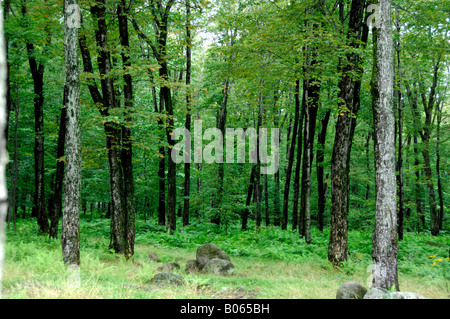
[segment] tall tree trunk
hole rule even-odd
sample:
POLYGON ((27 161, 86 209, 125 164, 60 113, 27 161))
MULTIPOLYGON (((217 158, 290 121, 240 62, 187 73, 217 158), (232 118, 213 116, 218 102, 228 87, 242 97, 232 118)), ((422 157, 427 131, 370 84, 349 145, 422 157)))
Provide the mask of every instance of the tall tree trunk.
POLYGON ((324 222, 324 218, 326 198, 326 181, 324 184, 324 158, 325 150, 326 134, 331 113, 331 110, 328 110, 325 115, 321 122, 321 131, 318 136, 317 148, 316 157, 316 168, 318 187, 318 229, 323 233, 324 222))
POLYGON ((425 98, 425 88, 421 85, 423 107, 425 112, 425 121, 421 135, 424 146, 422 153, 424 160, 424 169, 430 204, 430 222, 431 234, 435 236, 439 235, 439 222, 435 192, 431 166, 430 152, 432 117, 436 95, 436 90, 438 79, 438 73, 440 65, 440 56, 434 64, 433 80, 428 99, 425 98))
MULTIPOLYGON (((295 109, 294 124, 292 133, 292 137, 291 141, 287 140, 290 145, 289 151, 288 164, 286 171, 286 176, 284 192, 282 222, 281 227, 284 231, 287 227, 288 217, 289 198, 289 194, 293 162, 298 129, 299 123, 300 103, 295 103, 295 109)), ((296 80, 296 84, 295 89, 298 93, 299 84, 299 80, 296 80)))
POLYGON ((261 160, 260 155, 261 134, 260 130, 262 125, 262 120, 264 109, 263 91, 264 83, 262 79, 260 83, 261 87, 261 90, 259 98, 259 105, 258 118, 256 130, 257 134, 257 149, 256 154, 257 158, 255 182, 256 211, 256 226, 260 228, 262 219, 261 212, 262 188, 260 187, 261 181, 261 160))
POLYGON ((43 85, 44 87, 43 79, 45 66, 42 64, 37 65, 36 59, 33 57, 34 45, 30 43, 27 43, 27 50, 29 58, 29 63, 33 78, 35 96, 34 101, 35 131, 34 156, 35 166, 35 200, 36 214, 41 234, 48 234, 49 232, 48 215, 46 210, 45 199, 44 163, 44 119, 43 106, 44 100, 43 85))
POLYGON ((64 37, 66 77, 65 87, 66 89, 67 126, 66 131, 66 167, 64 183, 64 199, 62 229, 62 244, 63 260, 66 265, 80 265, 80 253, 79 249, 80 241, 80 221, 79 217, 80 207, 81 185, 81 137, 80 84, 79 79, 80 71, 78 65, 78 26, 71 24, 69 19, 78 14, 74 6, 77 6, 77 0, 65 0, 64 4, 65 18, 65 30, 64 37))
MULTIPOLYGON (((280 176, 279 171, 281 170, 277 170, 274 175, 275 189, 274 199, 274 203, 273 222, 274 226, 280 226, 281 222, 280 200, 280 176)), ((274 125, 277 129, 278 127, 278 118, 279 112, 277 107, 278 95, 278 89, 274 94, 274 114, 275 112, 274 121, 274 125)))
MULTIPOLYGON (((10 212, 12 209, 13 229, 16 230, 16 218, 17 196, 17 185, 19 172, 18 169, 18 144, 17 146, 18 138, 18 133, 19 115, 20 109, 18 103, 14 103, 14 128, 13 157, 13 161, 11 169, 11 182, 9 208, 10 212)), ((8 100, 8 92, 7 94, 7 98, 8 100)), ((6 132, 5 135, 6 138, 6 132)), ((9 228, 9 223, 8 226, 9 228)))
MULTIPOLYGON (((294 192, 293 203, 292 229, 292 230, 296 230, 299 225, 299 211, 300 185, 300 175, 302 158, 302 154, 303 148, 301 142, 303 138, 303 125, 305 114, 305 103, 306 105, 305 96, 305 91, 303 87, 302 104, 300 112, 299 128, 297 134, 297 142, 298 140, 295 171, 293 188, 294 192)), ((294 94, 295 101, 296 105, 300 103, 299 99, 300 89, 300 83, 298 79, 296 82, 296 90, 294 94)))
MULTIPOLYGON (((125 255, 126 244, 124 237, 124 232, 126 225, 125 216, 126 216, 124 200, 123 174, 120 159, 122 130, 116 126, 116 124, 110 121, 105 121, 104 125, 106 140, 106 145, 108 152, 108 159, 110 174, 110 210, 111 226, 110 247, 117 253, 125 255)), ((96 84, 92 81, 88 83, 89 90, 95 104, 99 105, 99 110, 102 115, 107 117, 113 108, 117 107, 113 78, 111 76, 111 72, 112 68, 107 43, 107 27, 105 18, 106 10, 104 0, 97 0, 91 7, 91 13, 97 22, 97 29, 95 32, 96 43, 99 49, 97 60, 101 81, 101 95, 98 90, 96 84)), ((93 73, 92 64, 90 60, 90 55, 86 45, 86 40, 83 34, 80 38, 80 45, 83 59, 84 71, 88 73, 93 73)))
POLYGON ((398 154, 397 169, 398 173, 397 177, 398 191, 398 229, 399 241, 403 240, 403 232, 404 210, 403 206, 404 202, 403 161, 403 135, 402 137, 403 129, 403 108, 401 88, 401 79, 402 75, 401 70, 400 39, 401 33, 399 19, 399 15, 397 11, 396 16, 396 28, 398 35, 398 40, 396 44, 397 62, 397 89, 396 93, 397 97, 398 119, 398 154))
POLYGON ((241 229, 246 231, 247 227, 248 217, 250 212, 249 209, 250 204, 251 206, 252 194, 254 193, 253 189, 255 184, 256 166, 253 166, 251 172, 250 178, 250 182, 248 188, 247 196, 246 201, 246 206, 242 215, 242 220, 241 229))
POLYGON ((437 121, 436 145, 436 164, 437 184, 438 188, 439 206, 440 208, 438 216, 439 224, 439 229, 442 230, 443 228, 444 204, 443 197, 442 182, 440 168, 440 162, 441 158, 440 153, 440 132, 442 120, 443 106, 443 101, 438 102, 440 103, 436 103, 437 121))
MULTIPOLYGON (((190 87, 191 81, 191 43, 192 45, 191 36, 191 26, 190 5, 190 1, 186 0, 186 80, 186 105, 187 111, 186 116, 185 129, 190 132, 191 128, 191 91, 190 87)), ((190 160, 185 162, 184 166, 185 170, 184 193, 183 218, 183 226, 187 226, 189 224, 190 194, 190 165, 191 167, 190 160)), ((191 140, 187 141, 187 145, 191 145, 190 141, 191 140)), ((190 152, 188 152, 188 153, 190 157, 190 152)))
POLYGON ((313 159, 313 151, 317 114, 319 106, 320 86, 320 79, 310 75, 314 68, 318 62, 315 58, 309 64, 309 59, 308 57, 305 72, 307 77, 304 83, 306 89, 305 104, 305 125, 304 144, 302 170, 302 194, 300 226, 300 235, 305 237, 305 241, 309 244, 311 241, 311 212, 310 208, 311 186, 311 170, 313 159))
MULTIPOLYGON (((229 86, 229 78, 227 77, 224 82, 223 86, 222 95, 222 101, 220 109, 218 110, 216 127, 222 132, 224 132, 226 123, 227 113, 228 94, 229 86)), ((223 188, 224 182, 224 163, 218 163, 218 188, 217 193, 214 199, 213 206, 218 210, 222 210, 222 205, 224 186, 223 188)), ((211 222, 220 225, 221 217, 221 213, 217 213, 212 217, 211 222)), ((221 141, 224 143, 224 140, 221 141)))
POLYGON ((49 211, 51 212, 50 217, 50 231, 49 236, 52 238, 57 238, 58 227, 59 223, 59 219, 62 215, 62 194, 64 182, 64 175, 65 161, 63 160, 65 149, 67 109, 66 107, 68 90, 66 86, 64 88, 63 106, 61 109, 58 137, 57 151, 56 158, 57 161, 54 190, 53 201, 51 204, 54 207, 49 211))
MULTIPOLYGON (((39 232, 42 234, 48 234, 49 230, 48 217, 46 209, 45 200, 44 162, 44 116, 43 112, 44 96, 43 89, 44 85, 43 81, 45 66, 41 63, 38 64, 34 54, 34 45, 27 41, 26 46, 29 64, 33 80, 34 98, 35 135, 34 154, 35 182, 35 193, 34 197, 35 207, 35 212, 39 228, 39 232)), ((27 12, 26 1, 23 1, 21 9, 23 17, 27 16, 27 12)))
POLYGON ((129 12, 131 4, 127 8, 125 0, 121 0, 117 9, 120 39, 122 50, 123 74, 124 86, 123 90, 124 94, 124 114, 126 125, 122 125, 122 139, 121 160, 124 182, 124 204, 125 216, 124 239, 126 244, 125 251, 125 257, 130 258, 134 253, 135 229, 135 192, 134 185, 133 164, 132 160, 133 156, 132 148, 131 123, 132 119, 131 115, 134 101, 133 98, 133 86, 132 77, 129 70, 131 67, 129 52, 129 44, 128 23, 127 16, 129 12))
MULTIPOLYGON (((339 67, 343 75, 339 82, 339 97, 341 101, 340 109, 336 125, 336 129, 331 165, 331 182, 332 186, 331 203, 331 226, 328 253, 328 259, 333 265, 338 266, 347 259, 347 218, 349 206, 349 168, 351 150, 354 132, 356 125, 356 116, 360 107, 360 97, 361 77, 363 72, 359 55, 356 53, 349 53, 346 57, 346 62, 343 68, 341 64, 339 67), (356 80, 354 77, 351 73, 356 73, 356 80)), ((359 48, 360 44, 360 40, 364 45, 367 40, 368 29, 363 26, 363 20, 366 1, 362 0, 353 0, 351 5, 349 27, 347 35, 351 46, 355 48, 359 48)))
POLYGON ((2 296, 2 285, 3 265, 5 252, 4 248, 5 240, 5 220, 8 208, 8 196, 6 178, 6 167, 8 162, 7 147, 6 149, 7 142, 5 134, 6 129, 6 113, 7 103, 6 99, 7 91, 7 62, 3 24, 3 13, 0 5, 0 299, 2 296))
POLYGON ((391 0, 380 0, 379 4, 380 16, 380 28, 374 30, 374 64, 372 79, 374 132, 374 155, 375 159, 376 187, 375 228, 374 226, 372 255, 373 263, 373 287, 389 289, 395 285, 396 290, 399 290, 397 270, 397 262, 398 246, 396 229, 397 225, 397 200, 396 195, 397 191, 395 161, 395 116, 393 104, 394 71, 393 60, 393 47, 391 21, 391 0))

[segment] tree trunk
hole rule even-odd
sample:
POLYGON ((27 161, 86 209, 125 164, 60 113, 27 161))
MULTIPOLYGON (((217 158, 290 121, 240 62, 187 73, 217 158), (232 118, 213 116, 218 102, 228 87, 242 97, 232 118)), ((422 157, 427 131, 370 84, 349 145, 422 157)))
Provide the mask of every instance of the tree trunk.
POLYGON ((63 106, 61 109, 58 137, 57 151, 56 158, 57 161, 54 190, 53 201, 51 204, 54 207, 49 211, 51 212, 50 217, 50 231, 49 236, 52 238, 57 238, 59 219, 62 215, 62 194, 64 182, 64 174, 65 162, 63 159, 65 153, 65 149, 67 110, 66 106, 67 102, 67 98, 68 90, 65 85, 63 96, 63 106))
MULTIPOLYGON (((331 203, 331 226, 328 253, 328 259, 333 265, 338 266, 347 259, 347 218, 349 206, 349 167, 351 150, 354 132, 356 125, 356 116, 360 107, 360 97, 361 77, 363 72, 359 55, 356 53, 349 53, 346 57, 346 66, 342 67, 340 63, 339 68, 343 75, 339 82, 339 97, 342 102, 338 116, 331 164, 331 182, 332 186, 331 203), (351 73, 357 73, 357 80, 351 73)), ((351 5, 349 27, 347 37, 352 47, 359 48, 360 39, 364 45, 367 40, 368 29, 363 26, 363 21, 365 6, 365 0, 353 0, 351 5)))
MULTIPOLYGON (((111 220, 111 227, 110 246, 116 253, 125 254, 126 245, 124 235, 126 225, 125 218, 126 214, 124 201, 123 174, 120 162, 121 146, 121 138, 122 130, 116 127, 116 124, 110 121, 105 121, 104 125, 106 140, 106 145, 108 152, 108 159, 110 174, 110 207, 109 212, 111 220)), ((104 0, 97 0, 91 7, 91 13, 96 20, 97 24, 97 30, 95 31, 96 43, 99 49, 99 53, 97 58, 97 62, 101 79, 101 86, 102 94, 98 90, 94 80, 88 82, 88 87, 92 98, 102 116, 107 117, 112 109, 117 108, 113 79, 110 74, 112 69, 110 58, 110 53, 107 48, 107 27, 105 17, 106 9, 104 0)), ((84 68, 84 72, 89 73, 93 73, 93 69, 89 51, 86 44, 86 38, 82 34, 79 39, 82 55, 84 68)))
POLYGON ((395 290, 399 290, 397 270, 397 262, 398 246, 396 229, 397 225, 397 203, 396 192, 397 194, 395 159, 395 114, 393 104, 394 70, 393 59, 393 49, 391 21, 391 0, 380 0, 380 27, 373 31, 374 41, 374 57, 372 81, 374 133, 374 146, 376 195, 375 220, 372 255, 373 263, 373 287, 389 289, 395 285, 395 290))
POLYGON ((324 155, 326 138, 326 134, 331 112, 329 109, 321 121, 321 131, 318 136, 318 143, 316 155, 316 167, 318 187, 318 229, 323 233, 324 222, 324 218, 326 198, 326 183, 324 183, 324 155))
MULTIPOLYGON (((38 64, 34 55, 34 46, 31 42, 26 42, 26 47, 29 64, 33 80, 34 98, 35 139, 34 148, 35 187, 35 210, 40 234, 49 234, 49 225, 45 202, 44 160, 44 116, 43 112, 44 96, 43 89, 44 85, 43 81, 45 66, 40 63, 38 64)), ((21 8, 23 17, 27 15, 26 1, 24 1, 21 8)))
POLYGON ((400 42, 401 31, 399 21, 399 15, 397 11, 396 16, 396 27, 399 39, 396 44, 397 62, 397 92, 396 90, 397 97, 398 119, 398 154, 397 169, 398 173, 397 177, 398 191, 398 227, 399 241, 403 240, 403 230, 404 210, 403 206, 404 198, 403 165, 403 135, 402 137, 403 129, 403 107, 401 89, 401 76, 402 78, 401 69, 400 42))
POLYGON ((241 227, 242 231, 247 229, 247 225, 249 213, 249 205, 250 207, 252 197, 256 172, 256 166, 253 166, 252 169, 250 177, 250 182, 248 188, 247 196, 246 201, 246 206, 242 215, 242 223, 241 227))
POLYGON ((5 241, 5 220, 8 208, 8 196, 6 178, 6 167, 8 162, 7 147, 6 149, 7 142, 5 134, 6 126, 6 113, 7 103, 6 99, 7 91, 7 62, 3 24, 3 13, 0 5, 0 299, 2 296, 2 285, 3 266, 5 251, 4 247, 5 241))
MULTIPOLYGON (((14 146, 13 157, 11 180, 10 202, 9 211, 12 209, 13 229, 16 230, 16 217, 17 199, 17 195, 18 169, 18 144, 17 146, 18 139, 18 135, 19 113, 20 111, 18 103, 14 103, 14 116, 15 114, 14 123, 14 140, 13 144, 14 146)), ((6 132, 5 135, 6 138, 6 132)), ((9 228, 9 223, 8 226, 9 228)))
POLYGON ((78 67, 78 28, 69 22, 77 12, 71 5, 77 5, 77 0, 65 0, 64 4, 65 14, 65 25, 64 48, 65 46, 66 99, 65 107, 67 108, 66 149, 66 167, 64 183, 64 199, 62 229, 62 244, 63 260, 66 265, 80 265, 80 254, 79 250, 80 240, 80 221, 79 217, 80 207, 81 185, 81 137, 80 84, 79 79, 80 71, 78 67))
MULTIPOLYGON (((190 10, 190 1, 186 0, 186 80, 186 105, 187 111, 186 116, 185 129, 190 132, 191 128, 191 92, 190 88, 191 80, 191 27, 190 19, 191 21, 190 10)), ((189 223, 190 193, 190 160, 185 162, 184 166, 185 170, 184 191, 183 220, 183 226, 187 226, 189 223)), ((190 141, 187 141, 187 145, 191 145, 190 141)), ((190 152, 188 152, 188 153, 190 157, 190 152)))
POLYGON ((134 253, 135 229, 135 191, 134 186, 132 141, 130 124, 132 120, 131 116, 133 105, 133 88, 132 77, 128 70, 131 66, 129 54, 129 40, 127 16, 129 13, 130 6, 126 7, 125 0, 122 0, 118 5, 117 13, 118 17, 120 40, 122 49, 122 53, 124 88, 123 87, 124 97, 124 114, 126 125, 122 125, 122 139, 121 160, 124 182, 124 194, 125 224, 124 234, 126 244, 125 251, 125 257, 130 258, 134 253))
MULTIPOLYGON (((305 103, 306 105, 305 96, 305 90, 303 90, 302 99, 302 104, 300 112, 299 128, 297 134, 297 141, 298 141, 295 171, 293 188, 294 192, 293 203, 292 229, 293 231, 297 229, 299 225, 299 212, 298 205, 299 207, 300 189, 300 177, 302 153, 303 149, 301 142, 303 138, 303 125, 305 114, 305 103)), ((300 103, 299 90, 300 90, 299 86, 300 84, 298 79, 296 82, 296 90, 294 96, 296 105, 300 103)))
POLYGON ((437 116, 437 122, 436 145, 436 167, 437 181, 439 201, 439 206, 440 208, 438 216, 439 224, 439 230, 443 229, 444 206, 443 195, 442 184, 440 168, 440 158, 441 160, 440 151, 440 130, 442 121, 443 105, 443 101, 439 102, 441 103, 437 103, 437 110, 436 108, 437 116))
MULTIPOLYGON (((223 86, 222 95, 222 103, 220 108, 217 114, 217 120, 216 127, 222 132, 224 132, 226 123, 227 113, 228 94, 229 86, 229 78, 227 77, 224 82, 223 86)), ((224 180, 224 163, 218 163, 218 189, 213 202, 213 207, 217 210, 222 210, 222 205, 224 186, 223 188, 224 180)), ((217 212, 212 218, 211 222, 215 224, 220 225, 221 218, 221 214, 217 212)), ((224 143, 224 140, 221 141, 224 143)))
MULTIPOLYGON (((274 201, 274 213, 273 222, 274 226, 280 226, 281 222, 280 200, 280 176, 279 171, 281 170, 277 170, 274 175, 275 188, 274 201)), ((278 127, 278 118, 279 112, 277 108, 278 95, 278 91, 275 91, 274 96, 274 114, 275 112, 274 121, 274 125, 277 129, 278 127)))
MULTIPOLYGON (((281 227, 284 231, 287 228, 288 216, 289 197, 290 183, 291 178, 295 147, 296 143, 299 122, 300 108, 300 103, 295 103, 295 109, 294 124, 292 134, 292 140, 290 141, 290 145, 288 161, 288 165, 286 171, 286 176, 284 192, 283 205, 282 223, 281 227)), ((296 80, 296 92, 298 92, 299 84, 299 80, 296 80)), ((289 137, 287 143, 289 146, 289 137)))

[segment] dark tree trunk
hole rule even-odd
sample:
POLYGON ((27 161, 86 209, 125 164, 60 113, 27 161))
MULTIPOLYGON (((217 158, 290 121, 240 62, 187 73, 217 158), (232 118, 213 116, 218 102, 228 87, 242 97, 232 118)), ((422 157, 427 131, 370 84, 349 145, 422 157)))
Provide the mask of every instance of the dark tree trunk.
POLYGON ((46 211, 45 198, 44 166, 44 116, 43 109, 44 97, 43 89, 44 85, 43 80, 45 66, 42 64, 37 65, 36 59, 33 57, 34 45, 28 42, 26 46, 29 58, 29 63, 32 74, 34 87, 34 92, 35 96, 34 101, 35 131, 34 156, 35 166, 35 203, 37 219, 41 234, 49 234, 49 229, 48 216, 46 211))
MULTIPOLYGON (((263 96, 263 92, 261 91, 259 99, 259 108, 257 125, 256 129, 257 135, 257 148, 256 155, 257 159, 256 170, 255 186, 256 208, 256 226, 260 228, 262 219, 261 212, 262 187, 260 187, 261 183, 261 163, 260 152, 261 134, 260 129, 262 125, 262 120, 264 109, 263 96)), ((263 80, 261 80, 261 89, 263 89, 263 80)))
POLYGON ((64 91, 63 106, 61 110, 58 137, 57 151, 56 158, 57 162, 54 189, 53 202, 50 204, 54 207, 49 211, 51 212, 50 217, 50 231, 49 236, 52 238, 57 238, 57 236, 59 221, 60 216, 62 216, 62 195, 64 180, 64 172, 65 162, 63 159, 65 151, 66 128, 67 110, 66 106, 67 100, 67 89, 65 86, 64 91))
POLYGON ((324 218, 326 198, 326 186, 328 179, 324 183, 324 153, 326 138, 326 134, 331 112, 329 109, 321 121, 321 131, 318 136, 318 142, 316 160, 316 167, 318 187, 318 229, 323 233, 324 222, 324 218))
MULTIPOLYGON (((9 137, 9 121, 12 104, 11 95, 10 71, 10 63, 8 58, 9 54, 9 40, 6 32, 4 35, 5 44, 6 62, 6 96, 5 94, 6 101, 5 118, 6 122, 4 130, 4 134, 6 142, 8 143, 9 137)), ((3 1, 4 5, 3 10, 3 20, 5 25, 9 17, 9 12, 11 8, 10 0, 3 1)))
POLYGON ((256 168, 257 167, 253 165, 250 177, 250 182, 248 188, 247 196, 246 201, 246 206, 242 215, 242 230, 246 230, 247 229, 247 225, 249 214, 250 212, 249 207, 251 204, 252 196, 254 192, 253 190, 255 182, 256 168))
POLYGON ((443 106, 443 101, 440 101, 440 103, 437 103, 437 110, 436 108, 437 116, 437 122, 436 145, 436 164, 437 184, 438 188, 439 206, 440 207, 438 216, 439 224, 439 229, 442 230, 443 228, 444 206, 443 196, 442 183, 440 168, 440 162, 441 158, 440 153, 440 132, 442 120, 443 106))
POLYGON ((265 223, 266 227, 270 226, 269 200, 268 187, 268 181, 267 174, 265 174, 264 177, 264 190, 265 198, 264 196, 265 206, 265 223))
MULTIPOLYGON (((281 227, 284 231, 287 227, 288 219, 289 198, 289 194, 293 162, 298 130, 299 123, 300 103, 295 103, 295 109, 294 124, 292 134, 292 139, 291 141, 288 140, 288 146, 290 141, 290 145, 288 160, 288 165, 286 171, 286 176, 284 192, 283 205, 282 223, 281 227)), ((297 93, 299 89, 299 80, 296 80, 296 84, 295 89, 297 93)))
MULTIPOLYGON (((227 77, 224 82, 223 87, 222 94, 223 92, 222 99, 222 103, 220 108, 217 114, 217 122, 216 127, 222 132, 224 132, 226 123, 227 113, 228 94, 229 86, 229 78, 227 77)), ((223 195, 224 187, 223 188, 224 182, 224 163, 218 163, 218 188, 217 193, 214 200, 213 205, 217 210, 221 210, 222 206, 223 195)), ((215 224, 220 225, 221 217, 221 213, 217 213, 212 217, 211 222, 215 224)), ((224 143, 224 140, 221 141, 224 143)))
MULTIPOLYGON (((185 127, 190 133, 191 127, 191 93, 190 89, 191 79, 191 26, 190 22, 191 18, 190 13, 190 1, 186 0, 186 85, 187 89, 186 98, 186 106, 187 110, 186 117, 185 127)), ((189 224, 190 192, 190 160, 185 162, 184 166, 185 170, 184 193, 183 218, 183 226, 187 226, 189 224)), ((190 140, 187 141, 187 145, 191 145, 190 140)))
POLYGON ((125 0, 121 0, 117 9, 119 28, 120 40, 122 48, 123 73, 124 87, 124 116, 126 123, 122 128, 122 139, 121 160, 124 182, 124 197, 125 225, 124 234, 126 246, 125 249, 125 257, 130 258, 134 253, 135 229, 135 195, 132 157, 133 159, 132 144, 131 129, 130 125, 132 120, 131 116, 133 105, 133 88, 132 77, 128 69, 131 68, 131 64, 129 54, 129 41, 127 16, 129 13, 130 6, 126 7, 125 0))
MULTIPOLYGON (((34 98, 35 141, 34 146, 34 158, 35 180, 35 193, 34 197, 35 213, 39 227, 39 232, 42 234, 49 234, 49 229, 48 216, 46 211, 45 198, 44 165, 44 116, 43 112, 44 96, 43 89, 44 85, 43 81, 45 66, 41 63, 38 64, 34 54, 34 46, 31 42, 26 42, 26 47, 29 64, 33 80, 34 98)), ((21 9, 24 18, 27 14, 26 1, 23 1, 21 9)))
MULTIPOLYGON (((13 229, 16 230, 16 221, 17 213, 16 215, 17 205, 17 191, 18 173, 19 175, 18 166, 18 133, 19 117, 20 109, 18 103, 13 103, 14 107, 14 124, 13 157, 13 161, 11 169, 11 182, 9 200, 9 208, 10 213, 12 209, 13 229)), ((8 95, 5 99, 8 100, 8 95)), ((5 134, 5 141, 6 139, 6 132, 5 134)))
MULTIPOLYGON (((306 101, 305 100, 305 92, 303 92, 302 99, 302 104, 300 114, 299 126, 297 134, 297 139, 298 143, 297 148, 296 164, 295 168, 294 183, 293 187, 294 191, 293 204, 292 230, 296 230, 299 226, 299 211, 300 185, 300 175, 302 159, 302 154, 303 148, 301 143, 303 139, 303 125, 305 114, 306 101)), ((300 85, 299 81, 296 81, 296 91, 294 95, 296 105, 300 103, 299 99, 300 99, 299 95, 300 85)))
POLYGON ((398 154, 397 169, 398 173, 397 177, 398 191, 398 229, 399 241, 403 240, 403 232, 404 210, 403 204, 404 204, 403 160, 403 108, 401 88, 401 79, 402 75, 401 71, 400 40, 401 33, 400 29, 399 16, 397 12, 396 17, 396 27, 398 35, 398 40, 396 44, 397 62, 397 88, 396 92, 397 98, 398 120, 398 154))
MULTIPOLYGON (((281 170, 277 170, 274 175, 275 188, 274 201, 274 213, 273 222, 274 226, 280 226, 281 222, 280 200, 280 176, 279 171, 281 170)), ((274 125, 277 129, 278 127, 278 118, 279 112, 277 107, 278 107, 277 103, 278 99, 278 91, 275 91, 274 96, 274 114, 275 112, 274 121, 274 125)))
MULTIPOLYGON (((339 97, 342 102, 338 116, 331 165, 331 182, 332 186, 331 203, 331 223, 330 238, 328 252, 328 260, 335 266, 339 266, 343 261, 347 260, 347 218, 349 206, 349 167, 351 150, 356 121, 355 117, 359 110, 360 106, 360 92, 362 71, 360 58, 357 53, 349 53, 346 57, 346 62, 344 68, 341 61, 339 68, 343 75, 339 82, 339 97)), ((362 40, 364 44, 367 40, 368 28, 363 27, 363 20, 366 1, 362 0, 353 0, 351 5, 349 27, 347 35, 351 46, 358 49, 362 40)))

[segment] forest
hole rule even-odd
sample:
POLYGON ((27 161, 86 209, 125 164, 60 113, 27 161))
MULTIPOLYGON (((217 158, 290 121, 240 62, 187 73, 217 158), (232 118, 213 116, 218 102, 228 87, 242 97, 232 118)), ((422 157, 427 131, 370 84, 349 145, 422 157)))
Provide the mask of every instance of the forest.
POLYGON ((367 295, 376 287, 388 293, 381 298, 408 298, 402 292, 429 299, 450 299, 450 219, 445 209, 449 206, 450 98, 450 1, 428 0, 3 0, 0 28, 0 198, 0 298, 153 299, 203 298, 336 299, 342 283, 359 282, 367 295), (164 284, 151 284, 164 273, 164 284))

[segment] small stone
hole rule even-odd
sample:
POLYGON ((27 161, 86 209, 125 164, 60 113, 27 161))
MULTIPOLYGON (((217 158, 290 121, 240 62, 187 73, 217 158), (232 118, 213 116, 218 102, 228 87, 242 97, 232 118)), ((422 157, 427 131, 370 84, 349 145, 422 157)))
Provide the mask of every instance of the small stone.
POLYGON ((367 293, 367 289, 363 286, 356 282, 350 281, 341 285, 338 290, 336 294, 336 299, 363 299, 365 294, 367 293))
POLYGON ((161 261, 157 255, 156 253, 152 252, 151 252, 148 257, 148 259, 156 262, 161 262, 161 261))
POLYGON ((204 268, 209 261, 214 258, 216 258, 230 261, 230 259, 229 255, 225 253, 222 249, 213 244, 208 243, 198 247, 196 254, 196 258, 200 269, 204 268))
POLYGON ((188 274, 196 274, 200 272, 200 268, 198 263, 197 260, 188 260, 188 261, 186 264, 185 272, 188 274))
POLYGON ((169 272, 160 272, 162 273, 158 273, 148 282, 150 285, 165 286, 171 285, 178 286, 184 286, 187 284, 183 277, 177 274, 176 274, 169 272))
POLYGON ((176 269, 180 269, 180 265, 178 263, 174 262, 173 262, 161 266, 156 269, 157 272, 173 272, 175 268, 176 269))
POLYGON ((234 271, 235 268, 233 264, 228 260, 221 259, 217 258, 213 258, 205 265, 204 270, 207 273, 217 275, 232 275, 234 271))

